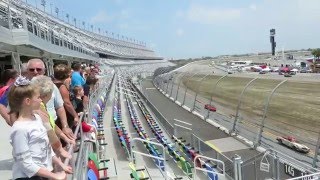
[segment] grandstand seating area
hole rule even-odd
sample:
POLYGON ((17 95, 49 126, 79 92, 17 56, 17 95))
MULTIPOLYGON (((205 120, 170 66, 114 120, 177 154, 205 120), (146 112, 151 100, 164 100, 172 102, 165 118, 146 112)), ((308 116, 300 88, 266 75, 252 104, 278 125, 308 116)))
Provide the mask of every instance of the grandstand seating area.
POLYGON ((24 2, 19 0, 6 0, 0 2, 0 26, 12 30, 24 30, 54 45, 66 48, 70 50, 95 57, 98 57, 100 53, 106 56, 128 59, 162 59, 156 56, 154 51, 149 49, 143 44, 136 42, 131 42, 118 39, 111 37, 104 36, 98 33, 91 32, 76 26, 76 19, 74 19, 75 25, 72 25, 63 21, 24 2))
MULTIPOLYGON (((80 146, 77 154, 77 160, 73 161, 76 174, 72 174, 72 179, 88 179, 92 180, 101 179, 119 179, 123 178, 139 180, 148 179, 193 179, 194 159, 200 153, 180 138, 167 134, 165 129, 158 122, 149 111, 136 91, 131 81, 119 73, 109 73, 102 82, 99 87, 90 97, 90 107, 86 119, 97 131, 91 134, 86 134, 80 129, 80 146), (150 157, 156 168, 156 170, 146 166, 138 166, 137 158, 141 161, 140 155, 150 157), (114 127, 110 127, 111 134, 115 135, 117 140, 112 143, 113 136, 111 137, 104 132, 108 127, 108 116, 111 116, 114 127), (121 154, 118 149, 116 154, 110 154, 107 148, 113 148, 113 143, 119 143, 125 153, 121 154), (145 153, 139 153, 139 149, 137 145, 137 139, 142 142, 145 153), (124 160, 125 168, 122 163, 117 163, 119 157, 124 160), (137 134, 137 138, 132 137, 134 133, 137 134), (113 111, 107 115, 107 111, 113 111), (128 127, 130 123, 132 128, 128 127), (81 164, 87 164, 85 167, 81 164), (122 118, 124 116, 129 118, 122 118), (123 170, 128 168, 130 170, 123 170), (177 170, 182 172, 176 172, 177 170)), ((217 165, 213 162, 197 159, 196 168, 205 168, 208 172, 200 175, 201 179, 216 179, 218 170, 217 165)))

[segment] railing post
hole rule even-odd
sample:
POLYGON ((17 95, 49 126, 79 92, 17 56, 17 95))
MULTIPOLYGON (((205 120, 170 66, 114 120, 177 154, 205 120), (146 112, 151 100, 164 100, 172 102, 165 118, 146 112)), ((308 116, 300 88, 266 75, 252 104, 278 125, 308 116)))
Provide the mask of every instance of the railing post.
POLYGON ((238 120, 240 106, 241 106, 243 95, 247 88, 257 79, 259 78, 257 77, 253 79, 249 82, 248 82, 242 91, 240 95, 236 111, 235 119, 233 124, 233 128, 232 128, 231 132, 234 132, 232 133, 236 132, 236 124, 238 120))
MULTIPOLYGON (((216 88, 219 82, 224 78, 228 76, 228 74, 227 74, 223 76, 218 79, 213 88, 213 93, 216 88)), ((211 111, 207 110, 207 114, 205 118, 206 119, 210 118, 209 117, 210 112, 211 111)), ((212 105, 212 97, 211 95, 210 102, 209 104, 212 105)))
POLYGON ((279 166, 279 156, 278 158, 277 153, 276 151, 272 151, 271 154, 271 155, 273 159, 273 178, 276 178, 274 179, 278 180, 280 179, 279 175, 280 177, 279 166))
POLYGON ((180 105, 183 106, 185 102, 185 98, 187 93, 188 87, 187 89, 187 84, 190 80, 191 79, 196 75, 199 73, 194 73, 187 81, 185 85, 185 91, 182 104, 180 105))
POLYGON ((241 167, 243 162, 240 156, 239 155, 235 155, 237 156, 235 157, 233 163, 234 161, 234 179, 237 180, 242 180, 242 167, 241 167))
POLYGON ((261 125, 258 136, 257 141, 255 145, 255 148, 260 145, 262 136, 262 134, 265 122, 266 117, 266 113, 267 113, 270 101, 272 97, 275 92, 281 85, 287 81, 288 80, 284 80, 280 82, 272 91, 268 97, 268 98, 265 104, 264 111, 262 119, 261 125))
POLYGON ((205 76, 200 79, 200 83, 198 87, 197 88, 196 94, 194 100, 193 106, 191 110, 191 112, 194 111, 195 107, 195 103, 198 95, 199 93, 200 88, 204 79, 209 75, 211 74, 211 72, 205 75, 205 76))

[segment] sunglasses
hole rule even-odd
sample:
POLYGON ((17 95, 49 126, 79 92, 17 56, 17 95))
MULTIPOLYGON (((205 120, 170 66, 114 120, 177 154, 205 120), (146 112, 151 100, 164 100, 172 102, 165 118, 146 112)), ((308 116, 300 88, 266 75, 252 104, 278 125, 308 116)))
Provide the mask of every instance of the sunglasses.
POLYGON ((31 68, 27 69, 31 72, 34 72, 36 70, 38 72, 42 72, 44 70, 41 68, 31 68))

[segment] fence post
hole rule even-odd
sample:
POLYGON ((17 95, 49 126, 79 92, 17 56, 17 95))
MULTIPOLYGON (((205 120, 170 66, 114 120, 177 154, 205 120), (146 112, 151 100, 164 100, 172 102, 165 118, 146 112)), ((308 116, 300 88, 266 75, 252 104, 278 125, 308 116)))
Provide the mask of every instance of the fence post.
POLYGON ((238 120, 240 106, 241 106, 243 95, 246 90, 252 83, 253 82, 257 79, 259 78, 257 77, 253 79, 249 82, 248 82, 242 91, 240 95, 236 111, 235 119, 233 125, 233 127, 231 131, 232 133, 236 132, 236 124, 238 120))
POLYGON ((196 94, 194 99, 193 108, 192 107, 191 112, 194 111, 195 107, 195 103, 198 95, 199 93, 200 88, 204 79, 209 75, 212 74, 210 73, 212 72, 208 73, 198 81, 200 81, 200 83, 197 88, 196 94))
POLYGON ((173 87, 175 82, 175 78, 172 78, 172 84, 170 92, 170 96, 168 97, 172 97, 173 87))
MULTIPOLYGON (((218 79, 213 88, 213 92, 215 90, 218 84, 221 80, 227 76, 229 75, 227 74, 223 76, 218 79)), ((210 118, 209 117, 210 112, 208 108, 207 113, 207 114, 205 118, 206 119, 210 118)), ((212 95, 210 98, 210 103, 208 104, 212 105, 212 95)))
POLYGON ((179 83, 176 94, 174 102, 175 101, 177 101, 179 91, 181 82, 182 82, 182 80, 185 76, 186 74, 187 76, 188 72, 184 74, 181 78, 179 82, 179 83))
POLYGON ((185 102, 185 99, 187 92, 188 89, 187 84, 190 80, 191 79, 196 75, 199 73, 194 73, 187 81, 185 85, 185 91, 182 104, 180 105, 183 106, 185 102))
POLYGON ((169 79, 171 78, 167 79, 167 87, 165 92, 166 92, 167 95, 168 93, 169 81, 173 81, 169 79))
POLYGON ((287 81, 288 80, 284 80, 280 82, 272 91, 268 97, 268 98, 265 104, 264 111, 262 119, 261 125, 258 136, 257 141, 255 145, 255 148, 260 145, 262 136, 262 134, 265 122, 266 117, 266 113, 267 113, 270 101, 272 97, 275 92, 281 85, 287 81))
POLYGON ((273 160, 273 178, 274 178, 277 180, 281 179, 279 177, 280 174, 279 169, 279 156, 278 158, 277 153, 276 151, 272 151, 271 153, 273 160))

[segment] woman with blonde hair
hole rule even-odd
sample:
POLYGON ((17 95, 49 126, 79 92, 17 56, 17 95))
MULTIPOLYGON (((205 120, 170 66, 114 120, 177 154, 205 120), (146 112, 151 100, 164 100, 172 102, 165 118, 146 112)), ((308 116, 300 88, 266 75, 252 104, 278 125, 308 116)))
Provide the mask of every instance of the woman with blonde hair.
POLYGON ((35 87, 39 87, 40 97, 42 101, 40 105, 40 111, 37 111, 39 115, 40 115, 47 130, 49 140, 53 149, 55 153, 64 158, 71 158, 71 155, 66 151, 62 148, 62 145, 57 135, 61 138, 68 143, 72 143, 72 142, 62 131, 59 127, 55 126, 55 122, 48 112, 46 106, 47 102, 51 99, 52 93, 53 93, 54 85, 50 78, 46 76, 41 75, 35 77, 31 80, 31 84, 37 86, 35 87))

